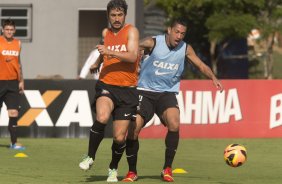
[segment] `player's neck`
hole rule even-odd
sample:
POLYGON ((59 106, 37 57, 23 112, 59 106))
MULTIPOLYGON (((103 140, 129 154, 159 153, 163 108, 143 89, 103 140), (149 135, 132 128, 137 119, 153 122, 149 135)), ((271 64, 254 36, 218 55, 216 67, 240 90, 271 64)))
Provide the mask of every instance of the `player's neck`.
POLYGON ((9 38, 8 38, 4 36, 3 36, 7 42, 11 42, 15 39, 13 37, 9 38))
POLYGON ((118 34, 118 32, 123 28, 115 29, 116 28, 111 28, 111 29, 114 34, 118 34))
POLYGON ((165 40, 167 47, 171 50, 172 50, 176 47, 171 46, 170 41, 169 43, 168 35, 165 35, 165 40))
POLYGON ((126 24, 124 24, 124 25, 117 29, 112 27, 111 28, 112 32, 116 35, 117 34, 124 28, 126 24))

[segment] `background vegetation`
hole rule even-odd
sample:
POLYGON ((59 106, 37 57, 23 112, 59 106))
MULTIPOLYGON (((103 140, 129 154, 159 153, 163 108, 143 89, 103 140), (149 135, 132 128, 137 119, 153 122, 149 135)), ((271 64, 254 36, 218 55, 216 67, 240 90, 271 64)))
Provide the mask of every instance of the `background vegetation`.
MULTIPOLYGON (((178 18, 182 18, 188 21, 188 31, 185 40, 192 44, 195 50, 199 53, 207 54, 208 60, 207 65, 208 63, 216 74, 217 72, 218 61, 216 47, 227 43, 230 39, 247 38, 253 28, 260 30, 261 36, 257 41, 262 47, 259 52, 263 52, 263 57, 256 57, 257 51, 253 52, 249 52, 249 78, 260 78, 264 79, 281 78, 280 72, 277 72, 277 69, 280 65, 279 61, 281 56, 280 52, 275 52, 273 47, 281 45, 277 41, 282 36, 280 36, 282 28, 282 0, 228 0, 230 1, 222 0, 156 0, 157 6, 161 7, 166 12, 168 23, 171 19, 178 18)), ((194 72, 193 74, 186 73, 184 78, 198 77, 198 74, 194 72)), ((152 1, 145 0, 145 4, 152 3, 152 1)))

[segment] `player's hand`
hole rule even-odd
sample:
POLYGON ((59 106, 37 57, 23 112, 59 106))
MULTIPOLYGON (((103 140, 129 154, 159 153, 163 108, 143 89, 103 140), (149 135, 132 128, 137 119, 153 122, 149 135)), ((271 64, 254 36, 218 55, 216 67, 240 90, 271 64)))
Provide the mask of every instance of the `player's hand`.
POLYGON ((220 82, 219 80, 215 79, 214 78, 213 82, 217 89, 220 90, 221 93, 223 90, 223 86, 220 82))
POLYGON ((139 48, 139 53, 138 53, 141 59, 145 54, 144 55, 145 52, 143 48, 139 48))
POLYGON ((110 55, 110 52, 112 52, 103 45, 97 45, 96 47, 101 55, 110 55))
POLYGON ((83 78, 79 76, 78 75, 77 80, 82 80, 83 78))
POLYGON ((22 94, 23 94, 24 90, 24 81, 23 80, 19 82, 19 93, 22 94))
POLYGON ((99 65, 95 63, 92 65, 91 65, 90 69, 90 73, 93 74, 94 73, 98 73, 99 71, 100 65, 99 65))

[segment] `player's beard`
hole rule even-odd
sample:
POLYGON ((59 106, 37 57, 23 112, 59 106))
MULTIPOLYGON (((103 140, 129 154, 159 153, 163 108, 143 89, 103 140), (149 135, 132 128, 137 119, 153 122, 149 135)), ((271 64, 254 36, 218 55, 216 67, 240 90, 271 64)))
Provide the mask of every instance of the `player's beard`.
POLYGON ((123 28, 124 24, 125 23, 118 22, 114 22, 111 26, 112 30, 115 32, 117 32, 123 28))

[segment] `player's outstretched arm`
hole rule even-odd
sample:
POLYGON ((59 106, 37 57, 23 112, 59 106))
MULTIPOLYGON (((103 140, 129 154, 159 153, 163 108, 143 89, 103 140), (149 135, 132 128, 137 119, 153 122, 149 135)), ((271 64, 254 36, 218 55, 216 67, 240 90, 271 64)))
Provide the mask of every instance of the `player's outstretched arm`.
POLYGON ((143 39, 142 39, 139 44, 139 48, 140 52, 141 52, 145 54, 147 54, 151 52, 155 44, 155 43, 152 37, 147 37, 143 39))
POLYGON ((213 81, 214 85, 216 86, 218 90, 223 91, 223 87, 219 80, 216 77, 210 68, 203 62, 201 60, 196 54, 193 48, 189 45, 188 46, 186 52, 186 56, 192 63, 193 64, 198 67, 201 72, 213 81))

